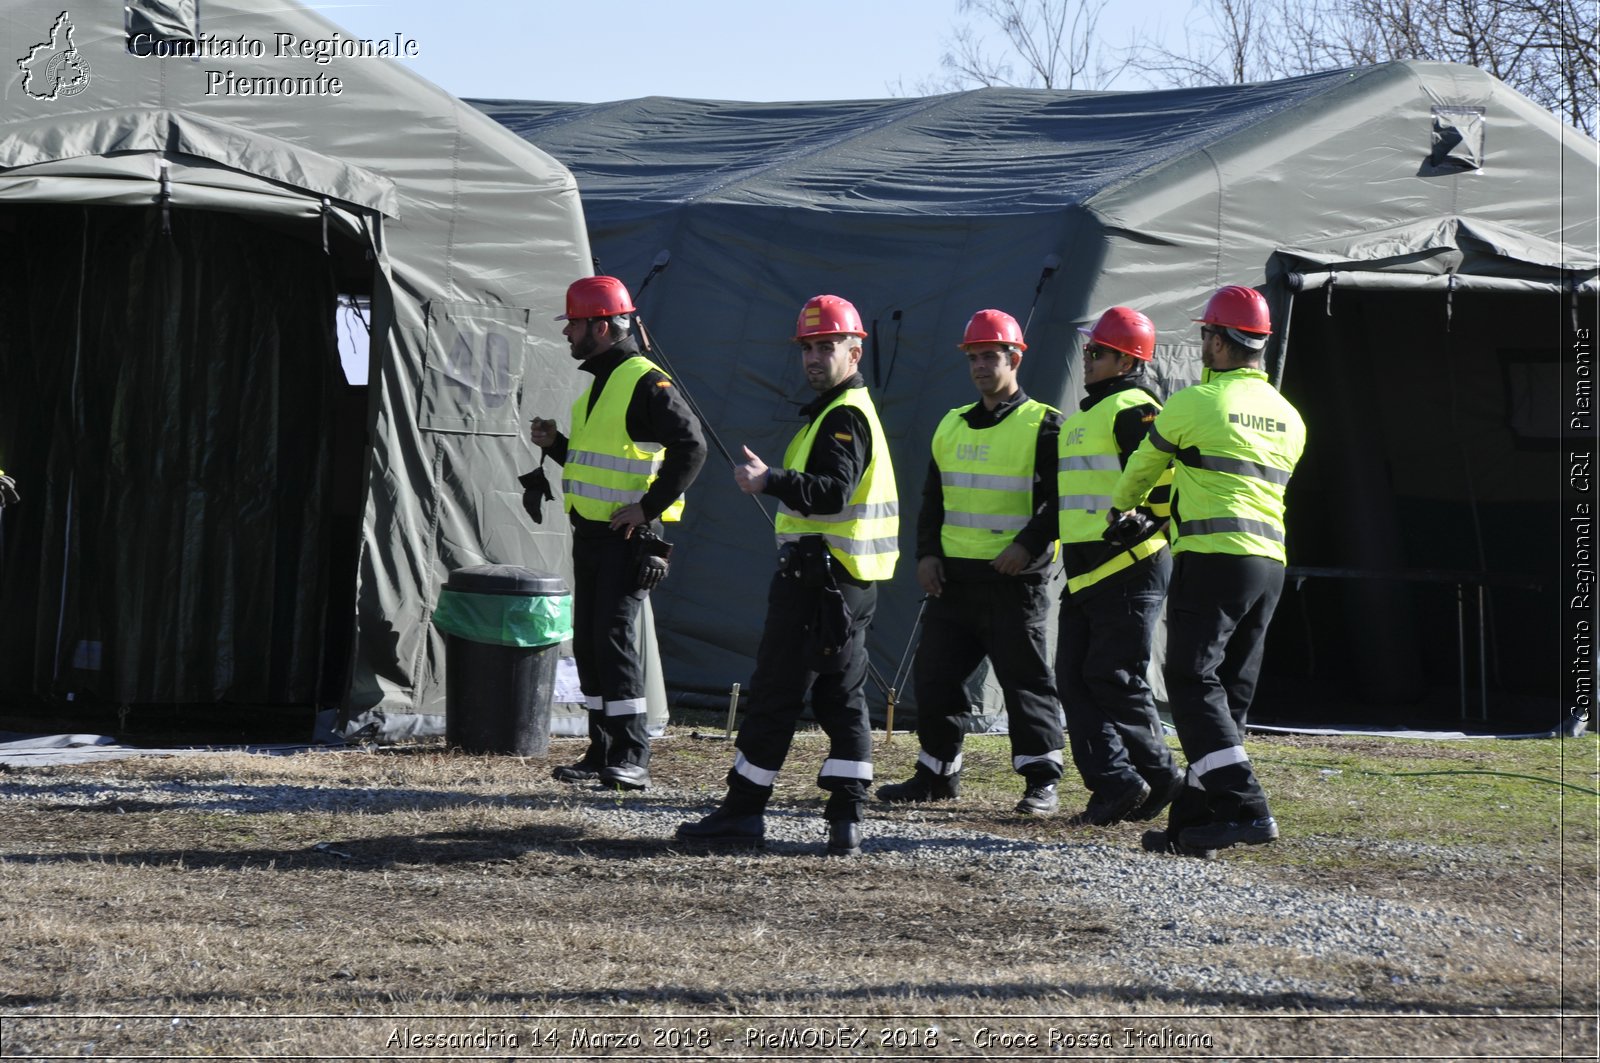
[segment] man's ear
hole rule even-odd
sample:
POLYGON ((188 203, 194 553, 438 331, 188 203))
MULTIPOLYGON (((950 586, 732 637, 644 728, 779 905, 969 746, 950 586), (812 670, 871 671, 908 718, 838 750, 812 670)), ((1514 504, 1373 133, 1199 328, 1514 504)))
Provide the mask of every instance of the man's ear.
POLYGON ((849 349, 850 353, 850 362, 852 366, 858 365, 862 355, 862 347, 858 340, 852 344, 849 349))
POLYGON ((1019 368, 1024 356, 1022 351, 1012 351, 1009 356, 1010 363, 1010 367, 1014 372, 1019 368))

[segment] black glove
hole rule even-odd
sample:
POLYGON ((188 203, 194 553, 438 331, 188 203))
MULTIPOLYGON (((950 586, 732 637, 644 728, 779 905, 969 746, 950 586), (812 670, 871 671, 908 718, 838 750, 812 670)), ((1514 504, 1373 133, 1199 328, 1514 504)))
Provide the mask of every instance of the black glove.
POLYGON ((1137 509, 1124 512, 1111 509, 1111 519, 1103 535, 1104 540, 1127 547, 1131 547, 1147 537, 1156 523, 1137 509))
POLYGON ((658 586, 669 572, 669 560, 673 548, 672 544, 661 539, 646 527, 635 527, 632 537, 635 566, 635 580, 637 588, 648 592, 658 586))
POLYGON ((0 472, 0 508, 15 504, 20 500, 16 487, 14 479, 0 472))
POLYGON ((544 502, 554 500, 554 496, 542 464, 531 472, 519 477, 519 482, 524 486, 523 506, 534 522, 542 524, 544 502))

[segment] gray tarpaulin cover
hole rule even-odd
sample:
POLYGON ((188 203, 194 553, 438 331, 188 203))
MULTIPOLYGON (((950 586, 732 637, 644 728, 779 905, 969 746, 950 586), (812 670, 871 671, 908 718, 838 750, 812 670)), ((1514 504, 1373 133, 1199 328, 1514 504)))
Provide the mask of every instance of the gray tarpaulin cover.
MULTIPOLYGON (((795 103, 744 103, 654 97, 595 105, 486 99, 473 104, 565 163, 580 182, 594 250, 606 270, 636 284, 664 248, 672 260, 641 298, 641 310, 673 367, 731 449, 745 443, 771 463, 781 456, 807 395, 789 339, 800 303, 825 291, 853 300, 870 330, 862 362, 892 444, 902 500, 902 548, 909 552, 932 429, 947 410, 975 398, 956 344, 973 311, 994 306, 1031 321, 1021 382, 1032 396, 1070 410, 1080 400, 1078 328, 1115 303, 1146 311, 1159 329, 1155 371, 1168 390, 1199 375, 1195 318, 1212 290, 1227 282, 1261 286, 1283 321, 1292 294, 1288 274, 1354 271, 1398 278, 1454 272, 1467 286, 1514 280, 1553 294, 1596 275, 1595 143, 1482 71, 1462 66, 1407 62, 1263 84, 1124 94, 993 88, 928 98, 795 103), (1468 148, 1441 147, 1442 116, 1470 117, 1468 148), (1040 284, 1047 260, 1060 267, 1040 284)), ((773 549, 770 529, 715 462, 691 491, 672 579, 655 594, 668 676, 715 690, 748 676, 773 549)), ((870 646, 878 672, 891 678, 903 656, 921 599, 906 555, 896 579, 884 588, 870 646)), ((1494 368, 1478 384, 1494 403, 1506 383, 1494 368)))

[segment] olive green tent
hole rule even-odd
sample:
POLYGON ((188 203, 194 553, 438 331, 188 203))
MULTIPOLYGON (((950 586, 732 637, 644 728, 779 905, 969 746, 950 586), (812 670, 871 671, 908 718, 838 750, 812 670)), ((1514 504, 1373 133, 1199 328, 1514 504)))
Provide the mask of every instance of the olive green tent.
POLYGON ((22 481, 23 503, 4 512, 0 607, 0 704, 38 718, 84 705, 194 705, 193 720, 248 721, 256 706, 319 706, 342 731, 392 737, 442 730, 444 641, 429 621, 442 582, 457 567, 495 562, 566 574, 566 526, 559 514, 536 528, 523 511, 516 477, 536 460, 524 434, 532 411, 565 408, 581 385, 553 320, 569 280, 593 271, 576 185, 563 165, 388 59, 405 40, 356 41, 302 6, 223 0, 154 0, 62 6, 0 2, 0 49, 8 66, 0 128, 0 464, 22 481), (355 329, 371 330, 368 363, 343 374, 334 329, 341 304, 355 329))

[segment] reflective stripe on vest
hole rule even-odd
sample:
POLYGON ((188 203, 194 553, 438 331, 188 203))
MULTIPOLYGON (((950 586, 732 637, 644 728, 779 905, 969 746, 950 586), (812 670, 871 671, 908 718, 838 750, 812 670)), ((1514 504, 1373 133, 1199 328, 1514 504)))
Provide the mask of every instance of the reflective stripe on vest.
POLYGON ((976 403, 949 411, 937 426, 932 443, 933 459, 940 472, 944 514, 940 540, 944 557, 994 560, 1032 520, 1038 432, 1047 416, 1059 411, 1032 399, 1019 405, 996 424, 980 429, 972 428, 962 415, 976 408, 976 403))
MULTIPOLYGON (((593 381, 574 404, 567 458, 563 471, 564 508, 590 520, 607 521, 622 507, 639 502, 654 479, 665 454, 660 445, 635 443, 628 434, 626 423, 627 410, 639 381, 649 372, 661 370, 642 355, 625 359, 611 373, 591 411, 589 405, 593 381)), ((659 517, 664 521, 679 521, 685 504, 680 496, 659 517)))
POLYGON ((896 485, 887 440, 866 388, 847 388, 798 433, 787 448, 782 468, 804 472, 821 421, 837 406, 849 406, 858 410, 867 421, 871 435, 871 458, 849 500, 840 513, 802 515, 781 503, 775 521, 775 529, 780 546, 806 535, 821 535, 835 557, 853 578, 870 581, 890 579, 899 553, 899 523, 896 485))

